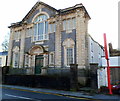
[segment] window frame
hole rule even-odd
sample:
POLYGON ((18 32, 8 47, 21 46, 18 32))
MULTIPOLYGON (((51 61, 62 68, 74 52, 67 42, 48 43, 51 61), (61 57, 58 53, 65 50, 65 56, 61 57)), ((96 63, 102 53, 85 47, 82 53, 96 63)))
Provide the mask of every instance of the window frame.
POLYGON ((19 68, 19 64, 20 54, 20 50, 18 46, 15 46, 13 49, 13 62, 12 60, 13 65, 11 65, 15 68, 19 68), (15 64, 16 60, 17 60, 17 67, 15 64), (18 58, 16 59, 16 53, 18 56, 18 58))
POLYGON ((69 65, 74 63, 74 58, 73 60, 74 56, 74 51, 73 53, 74 49, 70 47, 66 48, 66 57, 67 61, 66 59, 67 65, 68 67, 69 65))
POLYGON ((19 68, 19 52, 14 52, 13 55, 13 67, 15 68, 19 68), (17 57, 16 59, 16 55, 17 53, 17 57), (17 61, 17 66, 16 64, 17 61))
POLYGON ((72 49, 72 59, 73 57, 72 62, 71 64, 74 64, 75 62, 75 55, 74 57, 75 53, 75 49, 73 48, 75 48, 75 44, 74 40, 70 39, 72 38, 67 38, 67 39, 63 41, 64 55, 64 66, 66 67, 70 67, 70 63, 68 66, 67 61, 68 61, 67 58, 67 51, 68 47, 70 49, 72 49))
POLYGON ((55 55, 54 52, 50 52, 50 54, 49 54, 49 63, 51 66, 54 65, 54 61, 55 61, 55 55), (51 55, 53 55, 51 56, 51 55), (52 56, 54 56, 52 57, 52 56), (53 59, 53 60, 52 59, 53 59))
POLYGON ((72 32, 73 29, 76 29, 76 18, 74 17, 72 18, 64 19, 63 22, 63 31, 66 31, 67 33, 72 32))
POLYGON ((29 55, 27 54, 25 54, 25 64, 24 65, 26 68, 29 67, 29 55))
POLYGON ((49 33, 53 33, 56 32, 56 23, 49 23, 49 33))
POLYGON ((34 33, 33 40, 35 41, 39 41, 48 40, 49 39, 48 36, 49 38, 48 33, 48 24, 49 26, 47 19, 48 19, 47 15, 43 14, 41 14, 35 18, 34 23, 34 33), (39 29, 41 28, 38 28, 42 25, 41 24, 44 24, 42 26, 42 30, 39 29), (41 18, 44 16, 44 19, 41 18), (41 31, 42 31, 43 32, 38 32, 41 31), (47 26, 47 27, 46 28, 46 26, 47 26), (35 29, 35 27, 36 27, 36 28, 35 29), (47 29, 47 30, 46 31, 46 29, 47 29))
POLYGON ((21 30, 16 30, 18 31, 15 31, 14 35, 14 39, 17 43, 21 37, 21 30))

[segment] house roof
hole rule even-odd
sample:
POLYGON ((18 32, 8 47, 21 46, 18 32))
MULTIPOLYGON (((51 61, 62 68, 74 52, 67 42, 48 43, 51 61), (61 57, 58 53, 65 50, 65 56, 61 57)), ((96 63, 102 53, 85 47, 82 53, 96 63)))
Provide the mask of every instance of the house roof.
POLYGON ((94 40, 90 34, 88 34, 91 39, 103 49, 104 49, 104 47, 98 43, 98 42, 94 40))
POLYGON ((26 23, 26 20, 32 12, 36 10, 36 9, 39 5, 43 5, 50 8, 51 9, 57 12, 58 12, 59 15, 62 14, 60 15, 65 14, 68 12, 78 8, 82 8, 86 11, 85 12, 90 19, 91 19, 87 11, 83 5, 82 3, 78 4, 77 4, 74 6, 63 9, 60 9, 58 10, 47 4, 43 2, 39 1, 38 1, 27 14, 22 20, 22 21, 16 23, 12 23, 10 27, 9 25, 9 28, 14 27, 16 27, 21 26, 21 25, 26 23))

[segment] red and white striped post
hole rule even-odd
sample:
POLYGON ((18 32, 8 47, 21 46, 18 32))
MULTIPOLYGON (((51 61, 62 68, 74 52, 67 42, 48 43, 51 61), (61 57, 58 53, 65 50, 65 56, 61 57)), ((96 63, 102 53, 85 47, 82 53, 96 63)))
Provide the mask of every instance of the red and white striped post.
POLYGON ((109 94, 112 94, 112 91, 110 78, 110 70, 109 61, 108 54, 107 45, 106 34, 104 33, 103 37, 104 35, 104 46, 105 52, 105 56, 107 63, 107 76, 108 82, 109 94))

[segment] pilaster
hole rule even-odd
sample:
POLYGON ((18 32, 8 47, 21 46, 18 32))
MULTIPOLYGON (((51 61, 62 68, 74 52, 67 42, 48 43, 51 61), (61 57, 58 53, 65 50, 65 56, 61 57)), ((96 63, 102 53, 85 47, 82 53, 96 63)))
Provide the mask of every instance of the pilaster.
POLYGON ((23 29, 21 34, 21 38, 20 49, 20 57, 19 64, 19 68, 23 68, 24 64, 23 66, 24 62, 24 53, 25 41, 26 29, 26 25, 23 25, 23 29))
POLYGON ((61 22, 61 16, 57 16, 56 21, 56 28, 55 41, 55 66, 57 67, 61 67, 61 27, 62 29, 61 22))
POLYGON ((82 10, 78 10, 76 13, 76 58, 78 66, 78 68, 85 68, 85 64, 86 60, 85 62, 86 55, 85 44, 85 35, 86 31, 85 30, 86 28, 85 23, 84 12, 82 10))
POLYGON ((11 58, 12 54, 12 50, 13 40, 13 36, 14 32, 12 28, 10 32, 9 47, 8 50, 8 55, 7 66, 10 66, 11 65, 11 61, 12 57, 11 58))

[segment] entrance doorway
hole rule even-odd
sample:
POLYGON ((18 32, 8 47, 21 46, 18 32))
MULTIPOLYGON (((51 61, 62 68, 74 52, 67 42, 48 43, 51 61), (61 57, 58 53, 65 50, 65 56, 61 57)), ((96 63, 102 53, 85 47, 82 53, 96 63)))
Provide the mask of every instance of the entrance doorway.
POLYGON ((43 58, 44 60, 43 55, 37 55, 35 58, 35 74, 40 74, 41 73, 41 69, 43 66, 43 58))

